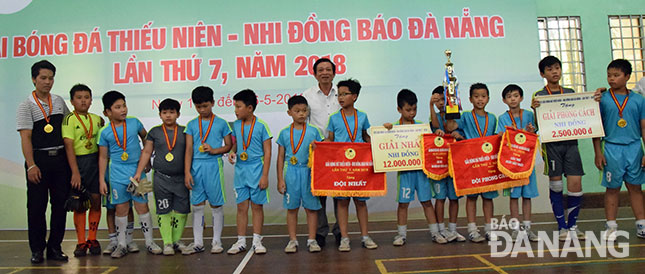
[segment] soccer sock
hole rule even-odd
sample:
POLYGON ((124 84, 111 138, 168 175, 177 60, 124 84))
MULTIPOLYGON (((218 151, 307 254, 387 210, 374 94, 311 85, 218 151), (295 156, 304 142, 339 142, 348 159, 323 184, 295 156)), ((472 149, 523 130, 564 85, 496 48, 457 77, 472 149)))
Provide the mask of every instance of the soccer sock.
POLYGON ((407 235, 407 225, 399 225, 397 226, 398 234, 399 235, 406 237, 407 235))
POLYGON ((174 225, 172 227, 172 239, 173 243, 174 243, 178 242, 181 238, 186 224, 187 218, 187 214, 185 214, 174 212, 173 214, 174 222, 173 220, 174 225))
POLYGON ((73 217, 75 228, 76 231, 78 244, 86 243, 85 242, 86 213, 85 211, 81 212, 78 212, 74 211, 73 217))
POLYGON ((88 219, 89 225, 88 240, 96 240, 97 231, 101 216, 101 211, 100 209, 98 210, 90 210, 89 212, 88 219))
POLYGON ((434 233, 439 231, 438 225, 435 223, 433 224, 429 224, 428 226, 431 233, 434 233))
POLYGON ((123 217, 115 216, 115 223, 117 234, 117 239, 118 245, 123 246, 127 246, 127 240, 126 242, 127 234, 127 228, 126 228, 128 223, 127 218, 127 216, 121 216, 123 217))
POLYGON ((491 223, 486 223, 484 229, 485 232, 491 232, 492 228, 492 227, 491 223))
POLYGON ((221 236, 223 228, 224 218, 223 206, 222 208, 221 206, 216 208, 211 208, 211 211, 213 219, 213 236, 212 243, 214 246, 217 242, 221 244, 221 236))
POLYGON ((440 231, 444 231, 445 229, 445 224, 443 223, 438 223, 439 232, 440 231))
POLYGON ((173 227, 173 216, 170 214, 161 214, 163 215, 158 215, 158 221, 159 229, 164 246, 169 245, 173 243, 172 234, 173 230, 172 225, 173 227))
MULTIPOLYGON (((239 236, 238 234, 238 238, 237 242, 240 243, 242 243, 244 247, 245 245, 246 247, 246 240, 244 236, 239 236)), ((255 235, 257 234, 254 234, 254 238, 255 240, 255 235)))
POLYGON ((583 192, 570 192, 569 191, 567 200, 568 210, 567 208, 568 216, 568 220, 567 222, 569 227, 572 227, 576 225, 577 218, 580 210, 580 206, 582 199, 583 192))
POLYGON ((255 245, 257 243, 261 243, 262 237, 260 234, 253 233, 253 244, 255 245))
POLYGON ((133 238, 134 222, 127 222, 126 235, 126 241, 127 243, 131 243, 133 242, 133 238))
POLYGON ((109 233, 108 236, 110 243, 115 242, 113 243, 118 243, 117 240, 117 233, 109 233))
POLYGON ((477 230, 477 228, 476 223, 472 222, 474 223, 468 223, 468 232, 472 232, 477 230))
POLYGON ((449 223, 449 229, 451 232, 455 232, 457 227, 457 224, 455 223, 449 223))
POLYGON ((618 226, 616 221, 614 220, 607 220, 606 225, 608 228, 612 228, 617 229, 618 226))
POLYGON ((552 208, 554 215, 558 224, 558 230, 562 229, 567 227, 564 217, 564 208, 562 202, 563 202, 562 185, 562 180, 558 181, 550 181, 550 200, 552 208))
POLYGON ((154 243, 153 236, 152 220, 151 216, 149 212, 147 212, 147 213, 139 215, 140 225, 141 223, 141 229, 144 235, 146 246, 148 246, 154 243))
POLYGON ((204 205, 200 205, 196 206, 193 206, 193 230, 194 242, 196 246, 203 246, 204 214, 204 205))

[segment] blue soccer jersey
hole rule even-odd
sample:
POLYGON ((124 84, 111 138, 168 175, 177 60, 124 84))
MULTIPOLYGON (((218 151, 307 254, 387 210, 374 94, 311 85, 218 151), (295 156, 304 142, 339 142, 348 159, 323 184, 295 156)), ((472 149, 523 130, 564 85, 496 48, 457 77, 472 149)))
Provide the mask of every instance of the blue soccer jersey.
POLYGON ((487 117, 478 115, 470 111, 466 111, 461 114, 461 118, 457 120, 459 131, 464 138, 469 139, 477 138, 485 136, 490 136, 494 134, 496 128, 497 120, 494 114, 487 112, 487 117), (474 117, 476 117, 477 124, 475 121, 474 117), (479 134, 480 130, 483 136, 479 134))
POLYGON ((206 135, 210 123, 210 119, 201 119, 201 135, 199 124, 200 119, 197 117, 188 122, 184 131, 186 134, 191 136, 193 141, 193 160, 200 159, 217 159, 221 158, 222 154, 215 154, 203 153, 198 150, 202 143, 201 137, 206 136, 205 142, 213 148, 218 148, 223 146, 224 137, 232 133, 231 129, 227 121, 220 117, 213 114, 213 123, 207 137, 206 135))
POLYGON ((338 111, 334 113, 330 116, 328 121, 327 130, 334 133, 334 142, 352 142, 350 135, 351 133, 353 136, 355 131, 355 137, 354 142, 364 142, 362 135, 363 130, 367 130, 370 126, 370 124, 366 113, 357 109, 355 111, 356 115, 345 116, 346 124, 342 115, 342 111, 338 111))
MULTIPOLYGON (((309 145, 314 142, 323 140, 322 131, 316 127, 310 124, 307 124, 305 135, 299 148, 295 155, 298 161, 298 164, 307 164, 309 156, 309 145)), ((277 140, 277 144, 285 148, 285 162, 289 162, 290 158, 294 155, 293 150, 295 145, 297 147, 303 131, 300 129, 293 129, 293 136, 291 139, 291 125, 281 130, 277 140), (293 145, 292 147, 291 140, 293 140, 293 145)))
MULTIPOLYGON (((605 134, 604 141, 616 144, 628 144, 641 139, 641 120, 645 119, 645 102, 643 97, 639 94, 630 91, 624 110, 622 112, 622 117, 626 122, 625 128, 618 125, 620 118, 618 107, 612 97, 612 95, 610 91, 602 93, 600 104, 600 110, 605 134)), ((623 105, 624 100, 626 99, 627 95, 618 94, 614 94, 619 105, 623 105)))
MULTIPOLYGON (((268 126, 262 119, 255 117, 255 122, 251 121, 251 123, 245 123, 243 135, 241 130, 242 122, 241 120, 236 120, 233 124, 233 134, 236 139, 236 146, 238 158, 241 153, 246 152, 248 155, 248 163, 254 160, 261 159, 264 155, 263 146, 263 142, 273 137, 268 126), (246 149, 244 147, 246 142, 250 143, 246 149), (249 132, 253 129, 249 142, 249 132)), ((237 161, 238 164, 245 161, 237 161)))

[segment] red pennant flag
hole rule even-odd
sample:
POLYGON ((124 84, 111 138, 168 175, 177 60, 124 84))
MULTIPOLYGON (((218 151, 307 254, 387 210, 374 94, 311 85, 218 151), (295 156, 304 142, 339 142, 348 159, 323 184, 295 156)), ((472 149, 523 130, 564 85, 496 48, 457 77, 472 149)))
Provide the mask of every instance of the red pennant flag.
POLYGON ((498 156, 498 167, 501 172, 512 179, 525 179, 529 177, 533 171, 538 144, 538 135, 522 130, 518 130, 511 127, 507 126, 504 135, 502 136, 501 147, 498 156))
POLYGON ((426 133, 422 135, 421 144, 423 151, 422 155, 423 169, 424 173, 430 178, 434 180, 441 180, 449 175, 448 154, 450 144, 456 141, 451 135, 438 136, 440 135, 426 133))

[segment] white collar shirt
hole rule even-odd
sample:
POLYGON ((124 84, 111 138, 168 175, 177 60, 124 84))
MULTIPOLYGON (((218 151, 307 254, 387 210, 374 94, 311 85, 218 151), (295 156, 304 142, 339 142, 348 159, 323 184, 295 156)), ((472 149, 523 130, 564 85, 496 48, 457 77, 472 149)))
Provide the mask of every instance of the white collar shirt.
POLYGON ((336 87, 332 85, 332 87, 328 95, 325 95, 320 89, 318 85, 316 85, 306 90, 302 95, 307 101, 310 109, 309 122, 320 129, 325 137, 328 137, 328 133, 326 128, 330 116, 341 108, 337 97, 338 96, 336 87))

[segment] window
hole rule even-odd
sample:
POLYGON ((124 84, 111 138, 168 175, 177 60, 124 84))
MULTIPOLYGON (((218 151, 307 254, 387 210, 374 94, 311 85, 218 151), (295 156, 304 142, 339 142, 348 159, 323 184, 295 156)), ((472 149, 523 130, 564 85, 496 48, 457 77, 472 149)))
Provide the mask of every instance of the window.
POLYGON ((573 89, 578 92, 586 91, 586 82, 583 51, 580 17, 574 16, 558 16, 556 17, 538 17, 538 28, 541 58, 551 55, 559 58, 562 63, 562 85, 573 89))
POLYGON ((612 54, 612 59, 622 58, 631 62, 633 69, 633 73, 627 85, 629 88, 633 88, 636 82, 643 77, 645 72, 643 56, 644 51, 643 46, 645 37, 644 35, 645 15, 622 15, 620 16, 609 16, 609 23, 612 54))

